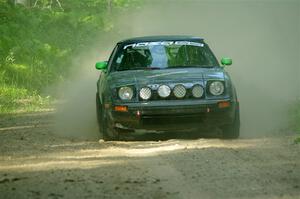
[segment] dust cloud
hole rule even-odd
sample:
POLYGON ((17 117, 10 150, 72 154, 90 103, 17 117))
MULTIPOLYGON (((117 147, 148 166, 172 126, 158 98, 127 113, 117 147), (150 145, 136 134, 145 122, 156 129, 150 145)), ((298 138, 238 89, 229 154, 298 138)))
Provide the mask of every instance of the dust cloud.
POLYGON ((219 59, 224 56, 232 57, 233 65, 227 68, 232 77, 238 92, 241 109, 241 137, 248 137, 265 135, 279 130, 286 127, 289 119, 287 110, 289 106, 300 94, 300 1, 292 0, 270 1, 266 0, 254 1, 239 0, 225 1, 205 1, 197 0, 176 1, 166 0, 162 1, 152 0, 143 7, 119 16, 115 28, 115 34, 106 36, 105 39, 95 39, 100 41, 93 47, 74 60, 74 67, 77 71, 68 83, 58 90, 63 90, 66 102, 58 106, 57 127, 57 132, 61 132, 65 135, 88 137, 98 135, 95 112, 95 99, 97 72, 94 68, 95 62, 107 58, 116 41, 130 37, 149 35, 179 34, 200 36, 204 38, 219 59))
POLYGON ((60 136, 64 136, 83 139, 92 139, 99 138, 98 128, 96 116, 96 107, 95 103, 96 89, 96 83, 99 73, 95 68, 95 63, 100 60, 106 60, 110 52, 113 48, 113 44, 108 44, 103 41, 98 41, 98 50, 92 47, 74 58, 71 72, 71 76, 63 85, 59 85, 57 89, 60 100, 56 107, 57 111, 55 115, 55 128, 54 132, 60 136))

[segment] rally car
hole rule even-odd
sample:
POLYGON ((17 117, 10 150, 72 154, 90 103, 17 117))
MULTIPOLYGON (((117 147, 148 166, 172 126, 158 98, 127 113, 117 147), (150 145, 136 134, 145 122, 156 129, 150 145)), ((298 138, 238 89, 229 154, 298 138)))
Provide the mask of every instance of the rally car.
POLYGON ((229 58, 222 58, 220 64, 203 38, 188 36, 150 36, 127 39, 117 43, 108 61, 96 62, 96 69, 101 71, 97 84, 96 103, 97 115, 100 131, 103 135, 104 140, 118 140, 121 133, 133 133, 139 130, 164 132, 169 131, 179 131, 183 132, 191 128, 207 126, 212 126, 222 130, 222 137, 233 139, 239 137, 240 127, 239 104, 236 91, 229 75, 223 68, 227 65, 231 65, 233 61, 229 58))

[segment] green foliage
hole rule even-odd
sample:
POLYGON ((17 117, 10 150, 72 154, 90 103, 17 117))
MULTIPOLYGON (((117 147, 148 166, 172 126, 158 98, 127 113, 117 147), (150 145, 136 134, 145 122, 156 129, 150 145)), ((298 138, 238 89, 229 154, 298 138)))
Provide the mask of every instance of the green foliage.
POLYGON ((295 122, 294 120, 295 129, 300 133, 300 101, 298 101, 295 106, 294 113, 295 122))
POLYGON ((20 5, 9 4, 7 0, 0 0, 0 84, 1 91, 0 95, 1 111, 4 106, 13 107, 9 102, 18 104, 14 98, 18 99, 16 94, 24 98, 34 96, 39 96, 45 88, 57 82, 62 81, 68 76, 70 68, 72 64, 72 58, 95 41, 96 37, 104 33, 113 29, 112 12, 126 9, 132 5, 138 5, 138 0, 111 0, 110 4, 105 0, 60 0, 58 5, 57 1, 45 0, 39 0, 34 7, 34 1, 31 1, 31 6, 27 7, 20 5))
POLYGON ((296 103, 292 105, 290 109, 291 123, 292 130, 296 131, 299 135, 299 136, 295 141, 295 143, 300 143, 300 101, 297 101, 296 103))
POLYGON ((17 88, 13 87, 0 87, 0 113, 20 112, 21 111, 36 111, 40 110, 44 108, 49 108, 51 104, 51 100, 52 101, 50 96, 43 97, 39 95, 35 92, 31 92, 26 89, 17 88))

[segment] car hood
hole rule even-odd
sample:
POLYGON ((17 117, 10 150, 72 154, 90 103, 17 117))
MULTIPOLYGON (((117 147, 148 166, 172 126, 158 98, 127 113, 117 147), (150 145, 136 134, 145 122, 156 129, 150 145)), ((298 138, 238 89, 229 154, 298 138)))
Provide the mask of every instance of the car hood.
POLYGON ((154 83, 175 82, 184 82, 197 81, 201 81, 209 79, 217 79, 224 80, 224 69, 217 67, 213 68, 186 68, 178 69, 180 68, 173 69, 151 70, 130 70, 124 71, 112 72, 108 80, 111 86, 118 86, 132 84, 150 84, 154 83))

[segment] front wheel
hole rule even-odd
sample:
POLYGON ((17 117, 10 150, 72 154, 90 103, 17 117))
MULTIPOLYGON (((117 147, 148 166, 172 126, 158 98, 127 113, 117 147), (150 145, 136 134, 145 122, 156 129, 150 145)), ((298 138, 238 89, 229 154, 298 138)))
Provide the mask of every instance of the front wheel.
POLYGON ((111 122, 108 120, 106 111, 105 110, 103 106, 100 102, 99 96, 97 92, 96 97, 96 101, 97 117, 99 129, 100 134, 102 134, 103 140, 106 141, 114 140, 118 140, 119 136, 118 132, 112 126, 111 122))
POLYGON ((103 140, 106 141, 115 141, 119 140, 119 134, 117 130, 113 127, 112 123, 109 119, 107 114, 106 111, 102 105, 101 108, 101 115, 100 130, 101 134, 102 132, 103 140))
POLYGON ((240 118, 239 109, 237 108, 235 113, 235 117, 233 123, 231 124, 225 125, 222 127, 221 128, 223 132, 223 138, 226 139, 237 139, 239 137, 240 133, 240 118))
POLYGON ((103 112, 101 125, 100 128, 103 136, 103 140, 106 141, 115 141, 119 140, 119 135, 118 131, 114 128, 113 127, 111 123, 107 117, 107 114, 106 116, 105 111, 101 111, 103 112))

